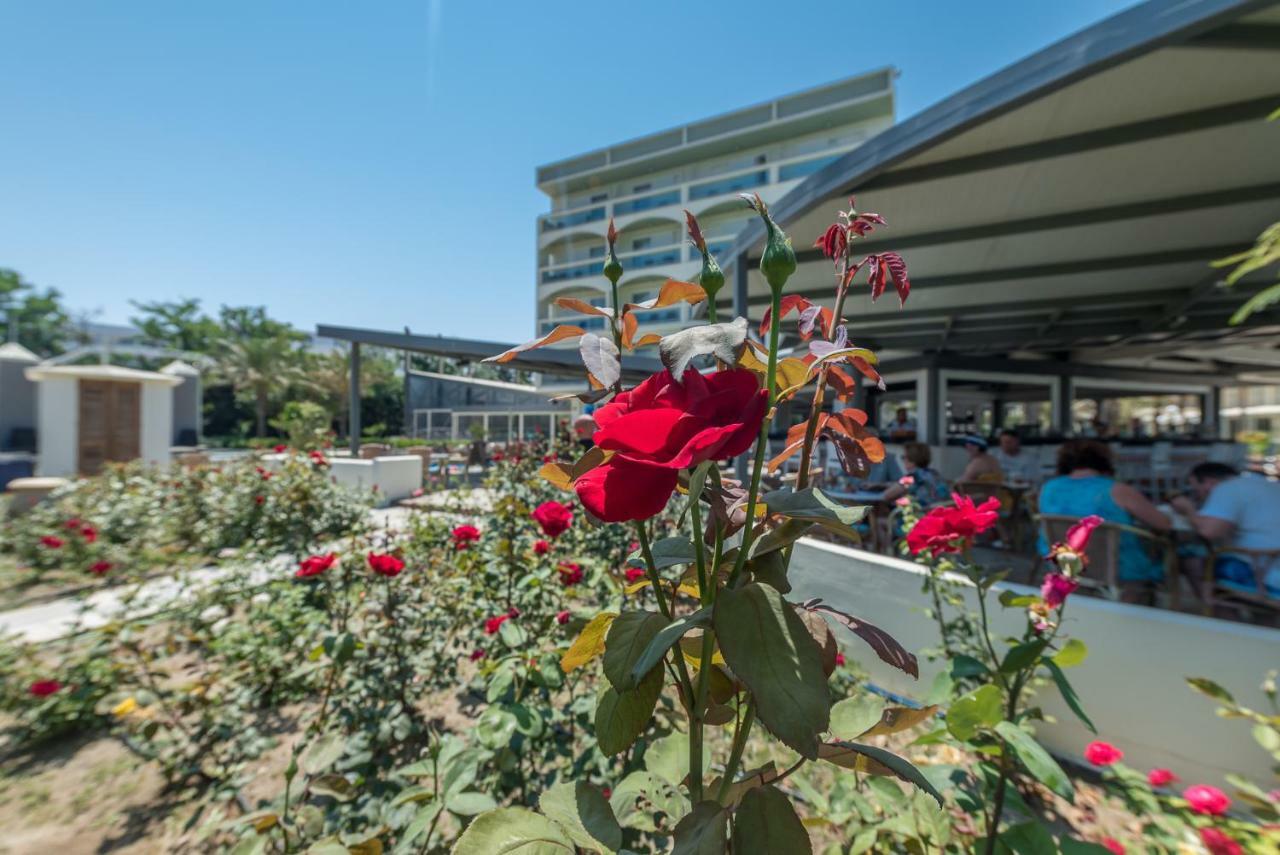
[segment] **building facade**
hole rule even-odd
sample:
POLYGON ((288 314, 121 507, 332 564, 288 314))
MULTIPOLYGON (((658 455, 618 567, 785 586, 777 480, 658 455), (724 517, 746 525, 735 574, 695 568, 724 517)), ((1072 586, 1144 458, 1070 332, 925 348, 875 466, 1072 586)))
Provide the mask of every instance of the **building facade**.
MULTIPOLYGON (((558 324, 572 323, 591 331, 603 330, 603 317, 587 317, 555 305, 558 297, 575 297, 601 307, 607 303, 607 282, 601 273, 608 222, 612 216, 619 233, 617 254, 626 271, 620 300, 636 303, 653 297, 666 278, 693 280, 700 267, 700 256, 685 237, 684 208, 697 215, 712 253, 725 249, 753 215, 738 194, 758 192, 767 203, 778 199, 802 180, 891 125, 894 119, 893 69, 881 69, 538 167, 537 186, 550 198, 551 210, 537 219, 536 335, 543 335, 558 324)), ((695 309, 683 304, 638 314, 642 332, 665 334, 687 326, 695 309)))

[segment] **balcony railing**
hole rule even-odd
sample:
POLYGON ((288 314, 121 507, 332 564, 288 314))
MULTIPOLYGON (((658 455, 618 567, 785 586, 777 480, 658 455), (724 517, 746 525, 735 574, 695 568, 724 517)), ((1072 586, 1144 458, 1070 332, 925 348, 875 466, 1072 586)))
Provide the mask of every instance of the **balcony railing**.
POLYGON ((841 157, 844 153, 839 153, 804 161, 786 164, 779 168, 778 177, 779 182, 807 176, 817 171, 841 157))
MULTIPOLYGON (((625 269, 635 270, 667 264, 674 264, 682 261, 681 245, 675 244, 666 248, 647 252, 619 255, 619 259, 625 269)), ((548 283, 598 275, 602 275, 602 263, 599 259, 592 262, 542 271, 541 282, 548 283)))
POLYGON ((585 223, 603 220, 606 216, 606 209, 602 206, 592 208, 554 216, 548 216, 542 220, 542 231, 556 230, 585 223))
POLYGON ((734 176, 728 178, 691 186, 688 191, 690 200, 700 199, 747 190, 762 186, 768 183, 769 175, 768 170, 761 170, 734 176))
MULTIPOLYGON (((597 316, 567 316, 562 318, 541 320, 539 324, 539 335, 546 335, 559 325, 575 325, 589 332, 605 329, 605 319, 597 316)), ((635 312, 635 316, 640 326, 683 321, 685 316, 681 307, 666 307, 666 308, 635 312)))
POLYGON ((615 217, 680 203, 681 199, 681 193, 678 188, 671 190, 614 203, 613 209, 615 217))

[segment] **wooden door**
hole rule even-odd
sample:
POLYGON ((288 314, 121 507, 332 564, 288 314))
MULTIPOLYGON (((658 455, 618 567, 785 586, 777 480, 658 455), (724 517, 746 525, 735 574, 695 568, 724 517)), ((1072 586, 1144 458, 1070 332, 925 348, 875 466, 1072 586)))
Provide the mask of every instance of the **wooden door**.
POLYGON ((107 461, 129 461, 140 457, 141 384, 90 380, 80 380, 79 386, 79 470, 83 475, 97 474, 107 461))

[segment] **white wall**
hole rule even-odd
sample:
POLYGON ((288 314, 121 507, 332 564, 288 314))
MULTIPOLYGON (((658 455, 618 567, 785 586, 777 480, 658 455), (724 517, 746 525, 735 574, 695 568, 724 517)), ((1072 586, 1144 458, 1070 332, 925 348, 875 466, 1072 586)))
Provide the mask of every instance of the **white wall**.
MULTIPOLYGON (((1064 634, 1080 637, 1090 649, 1087 661, 1067 672, 1099 734, 1096 738, 1073 716, 1052 687, 1040 691, 1041 705, 1057 722, 1038 725, 1038 736, 1054 753, 1079 760, 1085 744, 1098 737, 1124 750, 1126 763, 1142 771, 1159 766, 1173 769, 1187 783, 1208 783, 1223 787, 1222 775, 1235 771, 1270 789, 1273 783, 1266 754, 1252 741, 1248 723, 1217 718, 1215 703, 1190 690, 1183 678, 1204 675, 1224 686, 1242 703, 1259 710, 1268 708, 1259 687, 1266 671, 1280 665, 1280 630, 1077 596, 1068 605, 1064 634)), ((941 644, 934 622, 925 615, 924 570, 913 563, 804 539, 795 550, 791 574, 793 602, 817 597, 881 627, 913 652, 941 644)), ((920 660, 920 681, 881 662, 866 644, 843 628, 838 628, 844 650, 870 672, 873 683, 906 697, 924 696, 941 665, 920 660)), ((1021 634, 1022 613, 1001 608, 994 601, 1004 587, 1030 594, 1025 586, 1000 585, 992 595, 997 631, 1021 634)))
POLYGON ((74 477, 77 473, 79 403, 78 398, 78 382, 75 378, 53 377, 37 383, 37 439, 38 455, 36 473, 41 476, 74 477))
POLYGON ((141 459, 151 464, 167 464, 171 459, 170 449, 172 445, 173 433, 173 390, 172 386, 155 383, 142 383, 141 388, 141 400, 140 451, 141 459))

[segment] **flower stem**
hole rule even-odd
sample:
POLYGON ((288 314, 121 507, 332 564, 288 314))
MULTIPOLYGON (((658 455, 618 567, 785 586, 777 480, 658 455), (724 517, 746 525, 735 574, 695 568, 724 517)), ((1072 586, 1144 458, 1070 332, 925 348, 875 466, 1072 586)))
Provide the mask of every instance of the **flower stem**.
MULTIPOLYGON (((747 559, 755 527, 755 510, 757 502, 770 425, 770 416, 767 412, 762 422, 756 446, 746 508, 746 519, 742 541, 733 569, 727 583, 731 588, 737 580, 747 559)), ((768 403, 771 410, 776 401, 776 376, 779 333, 779 320, 781 296, 780 289, 773 289, 771 296, 771 320, 766 381, 768 394, 768 403)))
POLYGON ((722 803, 738 770, 749 734, 755 718, 755 704, 754 697, 750 697, 746 703, 744 715, 740 725, 735 732, 731 752, 716 799, 722 803))

